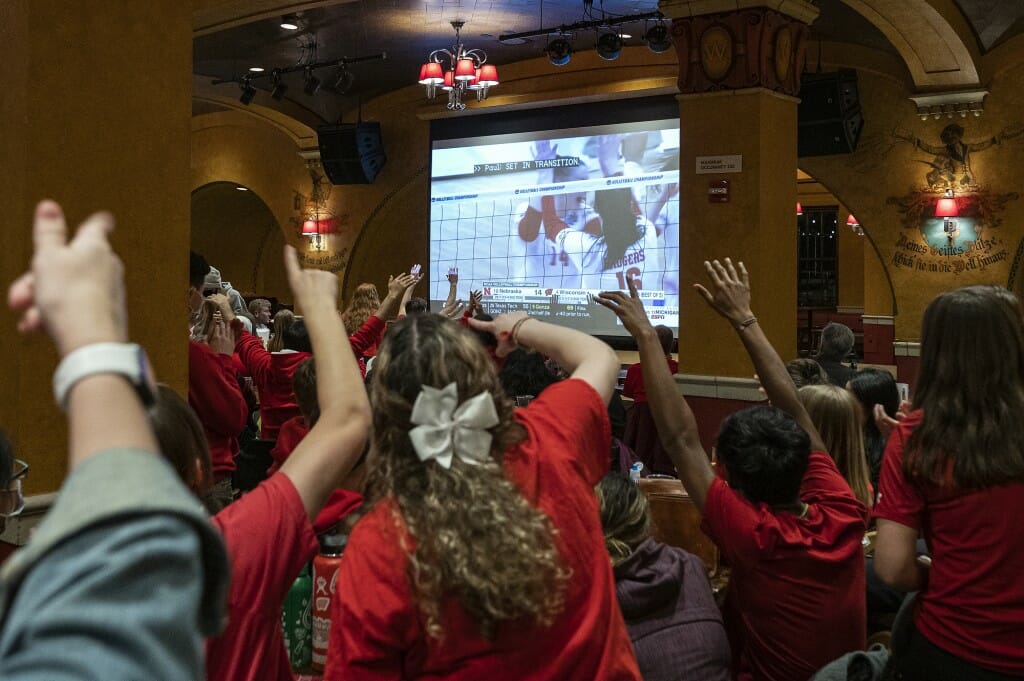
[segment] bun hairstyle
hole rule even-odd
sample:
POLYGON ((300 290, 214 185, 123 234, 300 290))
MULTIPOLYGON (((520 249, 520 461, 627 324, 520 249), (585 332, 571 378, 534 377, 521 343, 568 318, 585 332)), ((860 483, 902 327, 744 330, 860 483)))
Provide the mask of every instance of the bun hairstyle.
POLYGON ((512 419, 513 406, 500 387, 492 360, 476 337, 457 324, 438 315, 412 315, 392 325, 379 350, 371 383, 371 403, 373 407, 373 437, 367 495, 371 502, 389 501, 400 533, 406 530, 414 548, 408 550, 410 583, 430 636, 438 640, 444 637, 443 600, 455 597, 476 622, 483 637, 493 638, 502 624, 526 617, 542 625, 550 624, 563 607, 567 571, 563 566, 551 520, 523 497, 516 485, 505 477, 503 463, 506 450, 526 438, 525 430, 512 419), (493 438, 490 453, 479 453, 485 462, 469 465, 456 456, 447 470, 435 461, 421 462, 409 438, 411 410, 424 385, 441 389, 455 382, 460 403, 485 391, 492 395, 500 423, 489 430, 493 438))

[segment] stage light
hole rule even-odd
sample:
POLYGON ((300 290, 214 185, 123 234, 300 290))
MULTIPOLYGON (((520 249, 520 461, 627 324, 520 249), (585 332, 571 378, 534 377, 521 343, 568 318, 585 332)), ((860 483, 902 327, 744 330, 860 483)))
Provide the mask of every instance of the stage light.
POLYGON ((559 37, 550 41, 545 48, 545 52, 552 64, 556 66, 564 66, 570 62, 573 50, 570 42, 565 37, 559 37))
POLYGON ((596 50, 598 54, 601 58, 609 61, 617 59, 621 54, 623 46, 623 40, 617 33, 609 32, 601 35, 597 41, 596 50))
POLYGON ((668 51, 672 45, 669 30, 665 23, 658 22, 645 33, 645 39, 650 50, 656 53, 662 53, 668 51))
POLYGON ((344 66, 341 66, 337 71, 333 79, 333 83, 331 89, 338 94, 343 95, 347 95, 351 90, 355 82, 355 75, 344 66))

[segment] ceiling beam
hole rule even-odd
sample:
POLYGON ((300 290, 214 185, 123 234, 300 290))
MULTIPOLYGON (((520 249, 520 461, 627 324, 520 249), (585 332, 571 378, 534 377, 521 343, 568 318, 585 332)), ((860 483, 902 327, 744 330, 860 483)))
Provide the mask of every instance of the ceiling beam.
POLYGON ((193 15, 193 28, 194 38, 223 30, 265 19, 322 7, 350 3, 358 0, 194 0, 193 15))

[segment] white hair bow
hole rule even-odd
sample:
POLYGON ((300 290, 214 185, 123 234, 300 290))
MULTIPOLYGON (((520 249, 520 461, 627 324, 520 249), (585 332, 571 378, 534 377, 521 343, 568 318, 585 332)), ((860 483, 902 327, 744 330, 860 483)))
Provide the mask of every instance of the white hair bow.
POLYGON ((417 425, 408 433, 421 462, 433 460, 446 469, 450 468, 454 454, 464 462, 474 464, 483 462, 489 459, 492 436, 487 430, 500 422, 490 393, 484 391, 458 405, 457 385, 453 382, 440 389, 424 385, 414 404, 410 421, 417 425))

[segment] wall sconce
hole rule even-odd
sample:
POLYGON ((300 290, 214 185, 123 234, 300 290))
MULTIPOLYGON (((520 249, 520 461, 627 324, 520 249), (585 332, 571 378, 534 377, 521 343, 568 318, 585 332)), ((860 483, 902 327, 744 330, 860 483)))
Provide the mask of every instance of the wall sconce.
POLYGON ((864 232, 861 226, 853 214, 852 213, 848 215, 846 223, 848 227, 850 227, 853 232, 859 236, 863 236, 864 232))
POLYGON ((949 241, 951 244, 957 232, 957 225, 955 218, 959 217, 957 203, 952 189, 947 189, 944 197, 940 198, 936 204, 935 213, 936 218, 943 217, 943 229, 949 241))
POLYGON ((803 211, 802 206, 800 202, 797 202, 796 207, 796 214, 797 216, 801 216, 803 215, 803 211))
POLYGON ((334 216, 327 208, 327 202, 330 192, 330 186, 324 186, 323 176, 311 168, 312 191, 303 211, 304 215, 301 225, 300 235, 309 239, 311 250, 318 252, 327 251, 326 235, 333 233, 336 223, 334 216))

